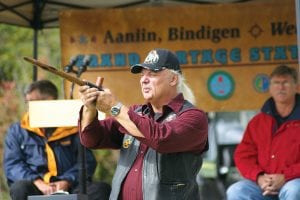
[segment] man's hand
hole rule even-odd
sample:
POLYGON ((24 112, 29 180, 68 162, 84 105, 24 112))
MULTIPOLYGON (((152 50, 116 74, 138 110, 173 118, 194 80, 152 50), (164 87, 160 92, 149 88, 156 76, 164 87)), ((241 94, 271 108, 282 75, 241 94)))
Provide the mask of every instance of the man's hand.
POLYGON ((96 100, 98 96, 99 90, 95 88, 91 88, 88 86, 82 86, 80 87, 79 88, 79 94, 80 98, 82 101, 85 107, 90 110, 94 110, 96 109, 95 104, 95 100, 96 100))
MULTIPOLYGON (((79 87, 79 94, 80 98, 85 106, 88 110, 93 110, 93 112, 96 108, 96 104, 95 102, 98 97, 100 90, 96 88, 87 86, 86 85, 84 86, 79 87)), ((97 77, 96 83, 95 85, 100 88, 102 88, 103 80, 103 78, 99 77, 97 77)))
POLYGON ((55 187, 57 192, 59 190, 68 191, 70 187, 70 183, 68 181, 64 180, 59 180, 61 181, 52 182, 49 184, 55 187))
POLYGON ((97 99, 99 91, 95 88, 89 88, 89 86, 81 86, 79 89, 79 95, 84 105, 83 110, 81 122, 81 130, 82 130, 94 119, 97 114, 97 108, 96 110, 95 100, 97 99))
POLYGON ((263 195, 277 195, 280 189, 285 183, 285 178, 283 174, 262 174, 264 175, 259 175, 257 181, 258 184, 263 191, 263 195))
POLYGON ((42 179, 38 179, 33 182, 36 187, 45 195, 47 195, 51 194, 56 191, 57 191, 56 186, 54 185, 49 184, 45 183, 42 179))
POLYGON ((46 183, 41 179, 38 179, 33 182, 36 187, 45 195, 49 195, 59 190, 68 191, 70 187, 70 183, 68 181, 64 180, 56 181, 57 182, 52 182, 48 184, 46 183))
POLYGON ((271 185, 269 185, 266 189, 266 190, 263 194, 267 195, 269 194, 273 195, 274 194, 278 194, 278 193, 280 189, 285 183, 285 178, 283 174, 269 174, 268 177, 270 177, 271 181, 271 185))
MULTIPOLYGON (((83 130, 94 119, 97 113, 97 110, 101 111, 107 114, 111 113, 110 112, 111 107, 116 104, 117 101, 111 93, 109 89, 104 89, 106 90, 100 91, 95 88, 91 88, 88 86, 81 86, 79 89, 79 94, 80 98, 82 101, 84 106, 81 118, 81 130, 83 130)), ((101 87, 102 87, 102 79, 98 77, 96 82, 96 86, 101 87)))
POLYGON ((104 90, 100 92, 96 101, 96 106, 98 111, 99 110, 109 115, 110 115, 110 111, 112 106, 114 106, 118 102, 115 96, 111 93, 110 89, 104 89, 104 90))

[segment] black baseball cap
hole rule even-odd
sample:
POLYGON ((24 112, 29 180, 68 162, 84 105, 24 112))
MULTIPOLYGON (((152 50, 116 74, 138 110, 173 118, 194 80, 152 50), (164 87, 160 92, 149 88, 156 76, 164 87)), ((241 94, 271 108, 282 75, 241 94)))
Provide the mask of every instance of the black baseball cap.
POLYGON ((165 68, 171 69, 177 71, 181 74, 181 70, 179 61, 177 57, 174 53, 169 50, 165 49, 155 49, 150 51, 144 61, 144 63, 138 64, 131 66, 131 72, 134 73, 139 73, 141 72, 143 68, 156 72, 160 71, 165 68))

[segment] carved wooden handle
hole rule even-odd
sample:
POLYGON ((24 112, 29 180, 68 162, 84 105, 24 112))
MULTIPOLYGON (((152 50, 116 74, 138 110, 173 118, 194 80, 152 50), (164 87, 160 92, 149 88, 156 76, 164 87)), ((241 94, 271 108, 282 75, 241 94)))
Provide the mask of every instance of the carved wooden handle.
POLYGON ((96 88, 102 91, 102 84, 104 79, 100 77, 101 81, 98 87, 97 85, 96 85, 87 81, 84 81, 65 72, 57 69, 54 67, 47 64, 41 62, 35 59, 28 57, 24 57, 24 60, 31 63, 36 66, 41 68, 44 70, 48 71, 61 77, 68 80, 69 81, 81 86, 86 85, 96 88))

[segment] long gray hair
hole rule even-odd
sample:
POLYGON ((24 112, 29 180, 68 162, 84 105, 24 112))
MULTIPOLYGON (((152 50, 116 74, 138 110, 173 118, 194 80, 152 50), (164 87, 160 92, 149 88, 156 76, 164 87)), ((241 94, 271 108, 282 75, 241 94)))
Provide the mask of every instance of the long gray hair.
POLYGON ((184 98, 194 105, 196 104, 196 99, 194 93, 191 88, 190 88, 186 82, 186 81, 183 75, 177 71, 173 70, 169 70, 172 71, 174 74, 178 75, 178 79, 177 90, 178 92, 183 94, 184 98))

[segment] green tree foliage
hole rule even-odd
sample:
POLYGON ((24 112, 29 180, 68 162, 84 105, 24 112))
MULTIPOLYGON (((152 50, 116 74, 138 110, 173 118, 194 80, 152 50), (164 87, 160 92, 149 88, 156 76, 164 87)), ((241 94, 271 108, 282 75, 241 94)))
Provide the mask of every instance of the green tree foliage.
MULTIPOLYGON (((14 105, 12 101, 17 101, 16 104, 17 108, 11 108, 16 111, 13 116, 9 115, 1 115, 6 117, 1 119, 5 122, 10 120, 14 121, 20 117, 20 114, 24 112, 25 106, 23 99, 23 92, 25 88, 33 79, 33 66, 22 59, 25 56, 33 57, 33 30, 29 28, 22 28, 10 25, 0 24, 0 53, 1 57, 0 68, 0 98, 6 95, 3 93, 9 93, 14 96, 14 99, 6 99, 11 103, 10 106, 14 105)), ((38 57, 42 57, 47 58, 55 64, 58 64, 60 57, 60 52, 59 29, 46 29, 48 30, 39 31, 38 36, 38 57)), ((48 73, 44 78, 51 79, 57 86, 61 85, 62 81, 61 79, 48 73)), ((5 113, 9 113, 9 107, 3 108, 5 113)), ((5 98, 1 100, 5 102, 5 98)), ((61 87, 57 87, 61 90, 61 87)))
POLYGON ((2 80, 9 81, 23 79, 31 78, 32 77, 28 70, 21 67, 16 67, 22 65, 22 56, 32 54, 32 39, 33 35, 31 30, 26 28, 18 28, 14 26, 0 25, 0 32, 1 30, 0 38, 1 44, 0 48, 1 60, 0 64, 1 68, 0 74, 1 73, 0 79, 2 80), (24 74, 24 76, 20 77, 20 74, 24 74))
MULTIPOLYGON (((8 25, 0 24, 0 42, 0 53, 1 57, 0 68, 0 82, 6 81, 15 82, 17 91, 21 94, 25 86, 32 81, 33 73, 33 68, 30 64, 23 60, 23 56, 28 56, 33 57, 33 30, 29 28, 22 28, 14 26, 8 25)), ((59 29, 47 29, 38 32, 38 58, 47 58, 53 64, 59 66, 60 62, 60 52, 59 29)), ((48 78, 52 80, 57 84, 62 83, 60 79, 51 74, 47 74, 44 78, 48 78)))

